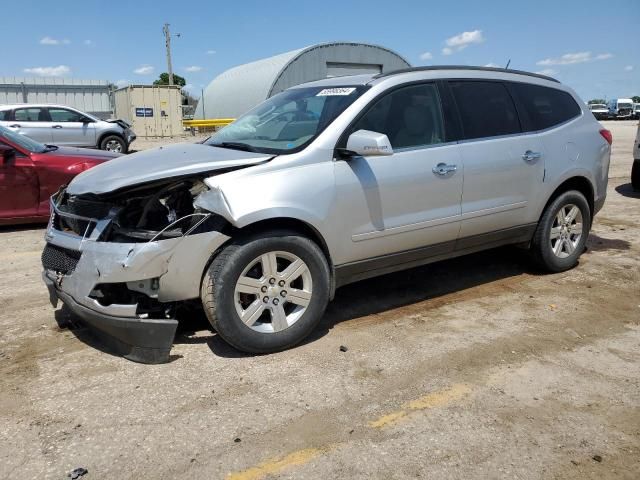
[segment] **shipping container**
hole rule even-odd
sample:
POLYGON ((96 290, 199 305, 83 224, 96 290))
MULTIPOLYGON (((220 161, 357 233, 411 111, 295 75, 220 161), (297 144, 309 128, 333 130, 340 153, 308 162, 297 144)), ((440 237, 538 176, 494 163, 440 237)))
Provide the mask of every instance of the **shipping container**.
POLYGON ((181 87, 164 85, 131 85, 114 91, 115 114, 116 118, 123 119, 131 124, 138 137, 172 137, 184 134, 182 123, 182 102, 181 87))

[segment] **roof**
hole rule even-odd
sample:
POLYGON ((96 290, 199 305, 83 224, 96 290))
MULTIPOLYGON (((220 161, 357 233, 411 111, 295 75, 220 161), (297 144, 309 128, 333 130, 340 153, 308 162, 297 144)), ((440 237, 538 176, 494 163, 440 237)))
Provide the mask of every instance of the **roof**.
POLYGON ((176 89, 180 89, 184 88, 178 85, 165 85, 145 84, 127 84, 126 86, 120 87, 113 91, 117 91, 138 88, 158 88, 163 89, 161 88, 176 89))
POLYGON ((436 66, 412 67, 379 74, 375 76, 376 79, 399 74, 416 72, 421 71, 452 70, 479 71, 525 75, 559 83, 559 81, 551 77, 545 75, 519 70, 491 67, 470 66, 460 65, 438 65, 436 66))
POLYGON ((363 65, 368 64, 380 65, 384 71, 405 67, 410 65, 403 57, 388 49, 377 45, 353 42, 332 42, 313 45, 234 67, 217 76, 206 88, 196 110, 195 118, 204 118, 203 109, 207 118, 234 118, 249 110, 274 94, 292 86, 326 77, 327 63, 338 63, 363 65))
POLYGON ((308 82, 296 86, 291 88, 303 88, 319 86, 326 87, 356 85, 365 85, 375 78, 375 74, 363 74, 361 75, 357 75, 334 77, 308 82))

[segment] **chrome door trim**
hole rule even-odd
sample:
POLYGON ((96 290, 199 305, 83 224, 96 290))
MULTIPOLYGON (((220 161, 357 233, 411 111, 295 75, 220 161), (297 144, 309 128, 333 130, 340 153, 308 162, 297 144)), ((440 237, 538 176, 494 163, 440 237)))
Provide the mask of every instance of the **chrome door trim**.
POLYGON ((461 221, 461 215, 456 215, 454 216, 446 217, 432 220, 399 226, 381 230, 352 235, 352 241, 356 242, 389 236, 409 232, 431 227, 438 226, 461 221))
POLYGON ((470 212, 462 213, 461 216, 461 220, 466 220, 470 219, 494 214, 523 208, 527 207, 528 201, 522 201, 516 203, 497 206, 479 210, 475 210, 470 212))

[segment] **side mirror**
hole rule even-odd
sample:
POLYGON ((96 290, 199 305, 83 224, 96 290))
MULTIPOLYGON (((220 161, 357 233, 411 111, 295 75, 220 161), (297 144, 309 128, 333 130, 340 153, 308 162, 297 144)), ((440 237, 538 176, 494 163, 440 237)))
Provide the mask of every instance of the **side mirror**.
POLYGON ((394 152, 387 135, 373 131, 363 130, 358 130, 350 135, 347 141, 346 150, 361 156, 388 156, 393 154, 394 152))
POLYGON ((4 163, 8 163, 14 160, 16 155, 16 150, 13 148, 7 145, 0 145, 0 160, 4 163))

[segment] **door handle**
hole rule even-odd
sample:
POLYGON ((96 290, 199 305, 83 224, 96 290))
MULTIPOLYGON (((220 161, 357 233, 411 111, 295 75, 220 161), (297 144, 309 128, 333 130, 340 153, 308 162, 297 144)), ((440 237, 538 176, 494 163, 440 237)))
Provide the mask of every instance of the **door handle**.
POLYGON ((452 174, 456 172, 457 170, 457 166, 455 165, 449 165, 444 163, 440 163, 438 164, 432 168, 432 172, 437 175, 440 176, 444 177, 452 174))
POLYGON ((9 128, 19 128, 22 126, 19 124, 12 124, 14 125, 10 125, 9 128))
POLYGON ((64 128, 60 125, 55 125, 53 126, 52 127, 52 128, 56 129, 60 129, 64 128))
POLYGON ((530 163, 535 163, 537 160, 541 158, 542 154, 539 152, 534 152, 530 150, 527 150, 522 156, 522 158, 525 162, 530 163))

